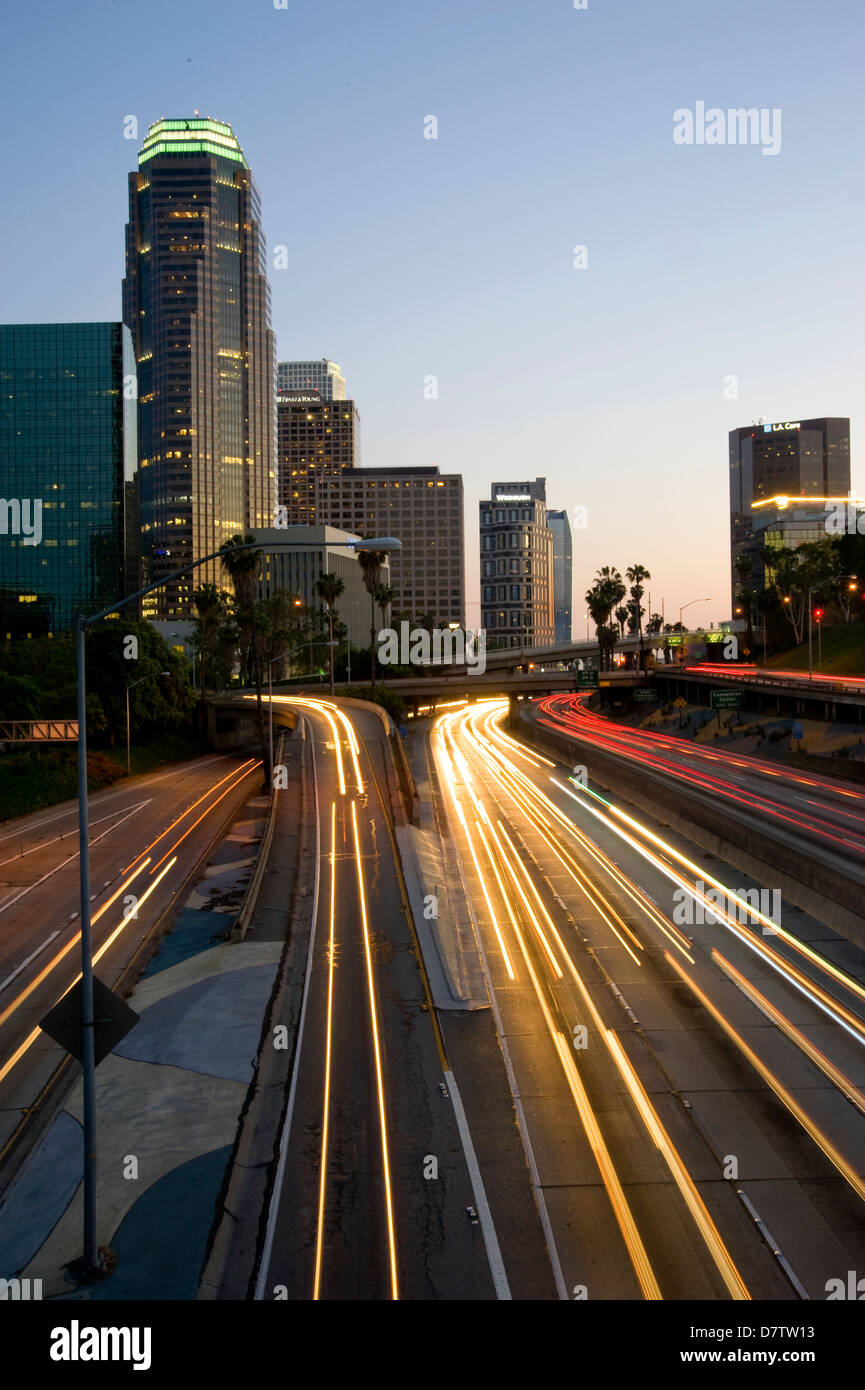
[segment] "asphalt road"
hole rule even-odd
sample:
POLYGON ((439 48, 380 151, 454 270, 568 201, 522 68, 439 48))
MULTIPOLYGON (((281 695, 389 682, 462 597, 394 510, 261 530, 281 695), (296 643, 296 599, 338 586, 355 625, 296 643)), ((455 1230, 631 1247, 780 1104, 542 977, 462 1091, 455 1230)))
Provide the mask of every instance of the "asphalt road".
MULTIPOLYGON (((76 981, 80 972, 78 813, 76 801, 6 823, 0 830, 0 1187, 8 1184, 23 1148, 30 1145, 49 1107, 31 1116, 25 1145, 20 1144, 23 1120, 51 1082, 66 1054, 38 1028, 39 1021, 76 981)), ((202 758, 150 775, 134 778, 90 797, 91 897, 95 974, 111 988, 162 915, 171 909, 215 837, 258 783, 255 759, 223 755, 202 758)))
POLYGON ((568 781, 568 772, 498 731, 501 701, 444 715, 432 737, 443 786, 450 786, 451 819, 483 944, 499 1027, 524 1119, 523 1129, 539 1181, 538 1201, 550 1234, 550 1259, 560 1292, 592 1298, 750 1299, 826 1298, 826 1281, 865 1267, 865 1058, 865 954, 801 913, 787 913, 779 935, 770 914, 750 919, 737 900, 759 886, 638 811, 627 821, 568 781), (717 899, 707 895, 712 879, 725 887, 717 899))

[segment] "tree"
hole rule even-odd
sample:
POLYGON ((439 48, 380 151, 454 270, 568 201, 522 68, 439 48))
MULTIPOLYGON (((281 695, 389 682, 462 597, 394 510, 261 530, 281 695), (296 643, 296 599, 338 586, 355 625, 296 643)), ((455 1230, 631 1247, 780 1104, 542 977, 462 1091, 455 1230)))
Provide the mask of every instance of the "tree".
POLYGON ((754 642, 753 631, 753 616, 757 595, 752 583, 752 559, 750 555, 744 554, 737 557, 734 567, 739 582, 735 592, 735 598, 737 606, 737 615, 740 608, 746 622, 745 655, 749 655, 753 649, 754 642))
POLYGON ((631 610, 628 606, 620 605, 615 609, 615 616, 618 624, 620 637, 624 637, 625 633, 625 624, 631 615, 631 610))
POLYGON ((617 569, 607 566, 597 571, 595 581, 585 596, 586 605, 595 624, 599 649, 599 665, 602 670, 612 665, 612 655, 618 634, 615 626, 610 623, 610 618, 615 608, 626 594, 626 587, 617 569))
POLYGON ((644 667, 642 620, 645 611, 641 606, 641 602, 644 592, 644 581, 651 579, 651 573, 642 565, 637 564, 627 567, 626 572, 626 577, 631 586, 630 591, 630 605, 633 615, 635 628, 639 636, 639 661, 640 669, 644 667))
POLYGON ((376 590, 380 582, 382 567, 387 557, 385 552, 359 549, 358 558, 363 575, 363 581, 371 600, 370 647, 370 664, 372 693, 374 698, 376 685, 375 617, 376 590))
POLYGON ((262 697, 262 659, 261 642, 256 640, 256 601, 261 550, 255 548, 255 537, 248 532, 244 537, 238 534, 231 537, 221 550, 222 563, 233 585, 241 655, 241 680, 244 676, 244 663, 251 666, 255 684, 257 717, 265 791, 270 789, 271 773, 266 744, 262 697))
POLYGON ((387 616, 387 611, 393 602, 394 594, 393 588, 383 582, 379 582, 376 587, 374 596, 375 602, 378 606, 381 614, 381 622, 382 628, 388 627, 387 616))
POLYGON ((332 697, 335 693, 334 676, 334 633, 333 612, 336 602, 344 592, 345 586, 343 579, 331 572, 321 574, 316 583, 316 590, 319 596, 327 606, 329 633, 329 659, 330 693, 332 697))
POLYGON ((214 583, 205 583, 195 590, 192 596, 196 612, 196 629, 193 640, 199 652, 199 681, 202 698, 206 689, 214 687, 214 669, 222 632, 228 619, 228 613, 224 594, 214 583))

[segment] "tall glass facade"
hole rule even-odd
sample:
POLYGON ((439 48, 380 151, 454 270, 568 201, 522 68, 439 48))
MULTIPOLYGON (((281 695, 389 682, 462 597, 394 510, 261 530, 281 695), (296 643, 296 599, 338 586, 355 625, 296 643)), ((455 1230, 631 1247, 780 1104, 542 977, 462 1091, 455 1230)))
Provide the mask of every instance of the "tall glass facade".
POLYGON ((567 511, 561 510, 548 510, 546 516, 547 524, 553 536, 553 574, 555 637, 557 642, 570 642, 572 638, 573 601, 572 594, 572 535, 567 511))
POLYGON ((137 460, 134 356, 130 332, 119 323, 0 324, 0 638, 33 636, 70 627, 78 614, 98 611, 138 588, 137 460))
MULTIPOLYGON (((273 525, 275 502, 275 353, 259 195, 241 149, 230 127, 218 121, 195 118, 157 121, 143 142, 138 171, 130 174, 123 315, 132 332, 139 375, 139 448, 143 569, 147 583, 213 551, 234 534, 273 525)), ((142 602, 144 617, 163 620, 189 616, 192 591, 202 582, 225 583, 218 560, 195 571, 188 579, 155 591, 142 602)))

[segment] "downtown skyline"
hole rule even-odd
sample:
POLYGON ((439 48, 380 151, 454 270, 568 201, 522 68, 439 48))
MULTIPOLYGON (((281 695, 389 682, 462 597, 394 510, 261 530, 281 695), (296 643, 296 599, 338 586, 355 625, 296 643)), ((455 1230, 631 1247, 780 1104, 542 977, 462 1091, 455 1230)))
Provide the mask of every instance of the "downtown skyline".
POLYGON ((599 565, 643 563, 652 571, 653 606, 664 596, 668 614, 697 595, 712 594, 704 621, 728 618, 727 434, 754 419, 850 416, 853 488, 861 492, 856 430, 862 391, 861 347, 853 334, 863 185, 849 174, 861 118, 838 75, 850 66, 861 22, 850 7, 838 6, 821 39, 834 57, 811 76, 803 36, 814 15, 804 3, 785 8, 784 36, 775 34, 770 17, 735 3, 711 46, 685 4, 666 5, 660 32, 655 16, 630 11, 623 31, 609 10, 546 10, 524 34, 517 6, 479 5, 468 16, 449 3, 422 17, 378 4, 372 32, 347 4, 330 9, 328 101, 320 111, 313 100, 315 35, 272 7, 248 16, 238 46, 249 73, 227 107, 219 50, 221 6, 181 10, 167 51, 156 5, 153 31, 138 32, 123 72, 101 71, 98 97, 90 94, 86 73, 133 31, 131 22, 97 7, 81 17, 81 53, 74 74, 63 66, 65 20, 41 34, 26 13, 12 17, 10 39, 11 176, 27 188, 16 235, 6 241, 7 322, 120 318, 126 180, 149 125, 161 116, 208 114, 232 124, 260 185, 278 360, 326 356, 340 363, 364 417, 364 463, 371 467, 437 466, 465 477, 467 621, 478 621, 477 505, 492 478, 545 474, 551 506, 588 509, 588 530, 574 529, 575 628, 582 595, 599 565), (707 107, 754 106, 783 112, 783 141, 771 160, 758 148, 675 145, 673 112, 704 99, 707 107), (55 181, 35 173, 50 143, 49 122, 29 119, 22 79, 37 55, 64 113, 63 158, 55 181), (89 214, 56 221, 56 200, 76 206, 85 187, 89 214), (587 246, 586 269, 573 268, 576 245, 587 246), (437 140, 423 138, 428 115, 438 118, 437 140), (138 138, 124 138, 133 114, 138 138), (298 202, 299 160, 306 190, 298 202))

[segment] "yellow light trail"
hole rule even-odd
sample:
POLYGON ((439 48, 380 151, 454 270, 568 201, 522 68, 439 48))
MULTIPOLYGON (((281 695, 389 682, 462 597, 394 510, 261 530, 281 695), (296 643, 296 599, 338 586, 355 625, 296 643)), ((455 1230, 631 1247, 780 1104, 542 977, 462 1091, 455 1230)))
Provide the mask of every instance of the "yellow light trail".
POLYGON ((144 855, 148 854, 150 850, 202 802, 227 781, 245 768, 250 770, 257 760, 249 759, 238 768, 234 768, 199 797, 188 807, 126 866, 121 872, 125 873, 144 855))
POLYGON ((865 1184, 849 1163, 752 1049, 728 1022, 689 975, 669 953, 665 952, 665 958, 735 1045, 833 1164, 861 1199, 865 1201, 865 1184))
POLYGON ((217 805, 249 776, 258 764, 257 760, 254 760, 253 765, 239 775, 236 780, 223 791, 196 819, 188 828, 153 866, 150 871, 152 875, 174 852, 193 830, 214 810, 217 805))
POLYGON ((336 722, 330 709, 325 708, 324 702, 300 697, 285 697, 288 703, 296 704, 313 709, 324 715, 328 722, 332 731, 340 794, 345 796, 346 786, 340 737, 336 722))
POLYGON ((359 899, 361 909, 375 1064, 376 1072, 387 1217, 392 1299, 397 1300, 399 1296, 393 1207, 391 1189, 383 1078, 376 1009, 371 947, 363 882, 363 868, 356 810, 357 804, 353 799, 351 805, 359 899))
MULTIPOLYGON (((41 1027, 36 1027, 0 1069, 0 1083, 4 1079, 41 1034, 41 1027)), ((93 956, 92 963, 94 967, 127 925, 127 921, 132 920, 132 914, 128 917, 124 917, 121 922, 93 956)), ((142 905, 158 885, 160 881, 170 870, 177 861, 173 858, 160 875, 152 883, 138 901, 138 908, 142 905)), ((79 971, 69 988, 73 988, 82 977, 79 971)), ((59 1003, 68 990, 54 1003, 59 1003)))
POLYGON ((328 989, 326 1022, 325 1071, 322 1122, 321 1164, 313 1300, 318 1300, 320 1296, 323 1247, 326 1179, 329 1127, 329 1110, 331 1063, 335 936, 335 896, 336 874, 335 865, 336 843, 336 803, 332 802, 330 855, 331 882, 328 963, 328 989))
MULTIPOLYGON (((55 955, 7 1007, 0 1015, 0 1027, 4 1023, 80 940, 81 934, 80 929, 55 955)), ((93 926, 125 890, 143 870, 150 861, 146 858, 140 866, 127 878, 99 910, 90 917, 93 926)))
MULTIPOLYGON (((738 1300, 750 1299, 750 1295, 679 1154, 661 1123, 616 1034, 606 1026, 549 913, 544 910, 550 928, 595 1027, 604 1040, 613 1061, 653 1142, 659 1150, 681 1194, 691 1216, 732 1298, 738 1300)), ((578 1071, 562 1034, 556 1030, 546 1008, 519 929, 515 928, 543 1012, 550 1028, 576 1104, 591 1144, 600 1131, 579 1077, 578 1071)), ((518 860, 513 844, 509 841, 513 857, 518 860)), ((526 869, 520 861, 521 872, 529 879, 526 869)), ((532 885, 535 895, 539 897, 536 886, 532 885)), ((562 817, 569 827, 573 824, 562 817)))
MULTIPOLYGON (((584 806, 586 810, 614 831, 660 872, 705 906, 713 916, 751 950, 760 957, 858 1042, 865 1045, 865 1026, 860 1019, 756 935, 743 923, 705 895, 662 858, 630 835, 591 804, 575 794, 555 779, 550 779, 563 791, 584 806)), ((700 867, 677 852, 650 831, 644 829, 647 838, 660 845, 699 878, 704 877, 700 867)), ((702 881, 710 880, 727 897, 775 928, 773 923, 707 873, 702 881)), ((820 966, 824 959, 800 943, 801 952, 820 966)), ((777 932, 793 943, 797 941, 779 928, 777 932)), ((623 815, 637 830, 643 830, 636 821, 623 815)), ((840 973, 832 966, 827 972, 833 975, 840 973)))
POLYGON ((712 958, 755 1006, 775 1023, 843 1093, 861 1112, 865 1114, 865 1096, 786 1016, 759 991, 717 950, 712 949, 712 958))

